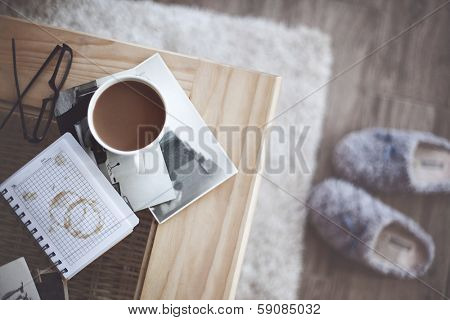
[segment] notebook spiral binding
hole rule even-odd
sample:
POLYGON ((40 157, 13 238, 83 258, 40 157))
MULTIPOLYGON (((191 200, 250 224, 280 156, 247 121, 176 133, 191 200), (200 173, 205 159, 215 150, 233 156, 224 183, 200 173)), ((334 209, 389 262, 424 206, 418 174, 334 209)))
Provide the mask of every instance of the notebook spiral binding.
POLYGON ((8 195, 8 191, 6 188, 2 190, 1 189, 0 193, 6 200, 12 208, 16 214, 19 219, 24 225, 30 233, 35 239, 41 248, 44 253, 48 256, 51 261, 58 269, 62 274, 67 273, 68 269, 62 266, 62 261, 56 258, 56 253, 52 251, 48 252, 50 245, 47 243, 41 243, 45 240, 42 236, 38 235, 38 228, 34 227, 32 221, 26 219, 26 213, 20 210, 20 203, 13 203, 15 198, 11 195, 8 195))

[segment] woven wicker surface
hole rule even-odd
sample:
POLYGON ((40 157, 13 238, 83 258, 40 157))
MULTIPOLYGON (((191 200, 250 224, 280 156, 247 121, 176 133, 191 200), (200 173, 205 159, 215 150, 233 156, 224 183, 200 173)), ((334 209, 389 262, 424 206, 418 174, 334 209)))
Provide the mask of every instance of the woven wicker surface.
MULTIPOLYGON (((143 211, 138 214, 140 222, 132 234, 87 267, 68 282, 70 299, 133 299, 138 285, 139 276, 148 241, 153 239, 156 228, 156 224, 149 211, 143 211)), ((26 259, 28 265, 31 270, 50 268, 51 264, 46 255, 42 252, 32 236, 27 231, 15 216, 3 197, 0 197, 0 247, 0 266, 22 256, 26 259)), ((30 144, 23 139, 18 115, 14 115, 10 120, 5 128, 0 131, 0 182, 4 180, 30 160, 59 136, 57 126, 53 125, 45 141, 38 145, 30 144)), ((0 120, 5 113, 0 112, 0 120)), ((29 117, 28 122, 33 118, 29 117)))

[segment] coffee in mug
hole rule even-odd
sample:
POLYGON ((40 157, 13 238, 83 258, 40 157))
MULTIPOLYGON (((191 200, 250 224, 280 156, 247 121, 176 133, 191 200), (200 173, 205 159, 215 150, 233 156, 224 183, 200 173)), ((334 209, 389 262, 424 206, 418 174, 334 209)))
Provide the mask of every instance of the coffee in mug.
POLYGON ((88 113, 88 120, 91 131, 98 142, 104 147, 112 152, 123 154, 131 154, 148 146, 157 140, 161 134, 166 120, 166 111, 164 101, 160 94, 154 86, 144 79, 136 77, 127 77, 112 80, 106 83, 99 88, 94 95, 90 103, 88 113))

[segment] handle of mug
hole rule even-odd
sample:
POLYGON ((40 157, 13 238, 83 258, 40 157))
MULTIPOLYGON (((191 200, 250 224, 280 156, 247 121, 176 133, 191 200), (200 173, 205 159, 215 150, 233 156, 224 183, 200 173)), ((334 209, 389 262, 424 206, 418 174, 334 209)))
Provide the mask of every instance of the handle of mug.
POLYGON ((144 149, 140 151, 134 155, 134 161, 136 169, 139 174, 149 174, 157 172, 158 165, 162 165, 157 161, 165 161, 158 156, 158 151, 160 147, 159 143, 157 142, 144 149))

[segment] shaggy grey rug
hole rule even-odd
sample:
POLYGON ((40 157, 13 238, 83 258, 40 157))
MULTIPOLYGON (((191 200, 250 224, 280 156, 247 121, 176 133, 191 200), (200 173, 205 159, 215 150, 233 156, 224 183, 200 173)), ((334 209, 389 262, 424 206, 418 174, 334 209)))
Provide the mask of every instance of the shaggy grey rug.
MULTIPOLYGON (((212 12, 179 6, 170 6, 147 2, 137 2, 102 0, 88 1, 15 1, 10 2, 15 9, 31 20, 149 46, 202 57, 229 64, 263 71, 283 76, 282 87, 277 113, 281 112, 328 80, 332 61, 329 38, 320 32, 301 26, 290 28, 265 20, 249 17, 232 17, 212 12)), ((304 206, 290 195, 306 200, 316 163, 316 151, 321 138, 322 122, 326 108, 326 90, 320 90, 284 115, 276 119, 272 124, 281 127, 287 136, 283 140, 274 133, 266 158, 265 174, 273 183, 263 179, 236 298, 265 299, 297 299, 302 266, 303 232, 306 214, 304 206)), ((21 17, 0 4, 0 12, 21 17)))

